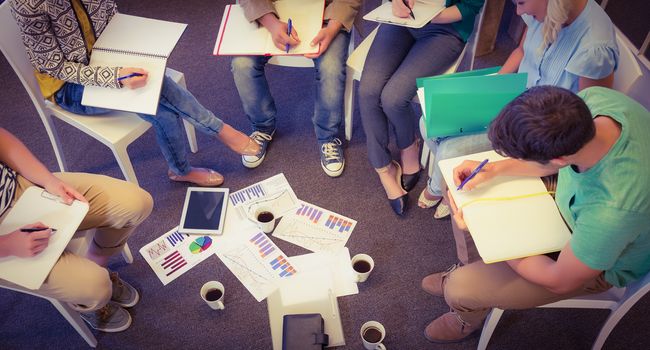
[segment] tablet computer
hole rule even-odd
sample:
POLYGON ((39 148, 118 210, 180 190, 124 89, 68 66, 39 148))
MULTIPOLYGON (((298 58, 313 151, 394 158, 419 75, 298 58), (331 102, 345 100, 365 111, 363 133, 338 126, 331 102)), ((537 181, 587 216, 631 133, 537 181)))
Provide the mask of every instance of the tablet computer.
POLYGON ((181 233, 194 234, 221 235, 223 230, 228 199, 229 189, 225 188, 214 188, 188 187, 182 213, 181 219, 178 231, 181 233))

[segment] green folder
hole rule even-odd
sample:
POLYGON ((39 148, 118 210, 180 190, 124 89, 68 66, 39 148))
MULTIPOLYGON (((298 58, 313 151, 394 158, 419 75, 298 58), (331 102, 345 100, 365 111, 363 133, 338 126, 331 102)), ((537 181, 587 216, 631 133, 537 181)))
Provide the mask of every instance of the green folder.
POLYGON ((418 88, 423 88, 425 99, 424 113, 427 137, 441 137, 484 132, 491 121, 496 117, 503 107, 526 89, 527 73, 501 74, 495 74, 501 67, 495 67, 479 70, 421 78, 416 81, 418 88))

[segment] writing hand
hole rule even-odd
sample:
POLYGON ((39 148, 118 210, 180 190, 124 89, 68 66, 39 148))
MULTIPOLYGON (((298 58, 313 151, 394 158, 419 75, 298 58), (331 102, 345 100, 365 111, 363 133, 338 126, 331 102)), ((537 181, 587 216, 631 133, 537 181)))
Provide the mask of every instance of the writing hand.
MULTIPOLYGON (((459 186, 465 178, 469 176, 476 168, 479 164, 481 163, 477 161, 465 160, 458 166, 454 168, 453 172, 454 182, 456 186, 459 186)), ((496 175, 491 171, 494 163, 488 163, 483 167, 479 173, 478 173, 463 186, 463 190, 469 191, 473 189, 480 184, 489 180, 496 175)))
POLYGON ((143 87, 147 84, 148 74, 146 70, 140 68, 128 67, 124 67, 119 70, 118 75, 121 77, 127 76, 133 73, 141 74, 140 76, 136 76, 124 79, 120 81, 123 86, 131 89, 135 89, 143 87))
MULTIPOLYGON (((52 233, 49 228, 45 230, 27 233, 19 230, 14 231, 3 237, 3 241, 2 243, 6 248, 6 252, 11 256, 24 257, 32 257, 40 253, 48 246, 50 237, 52 233)), ((30 228, 35 228, 48 227, 40 222, 39 222, 21 227, 21 229, 30 228)))
POLYGON ((411 10, 414 6, 415 0, 394 0, 396 1, 392 1, 392 10, 393 14, 397 17, 404 18, 410 17, 411 10))
POLYGON ((463 231, 468 231, 468 229, 463 216, 462 210, 458 208, 454 200, 449 191, 447 191, 447 196, 452 212, 452 217, 456 224, 459 229, 463 231))
POLYGON ((43 184, 46 191, 51 194, 59 196, 65 204, 70 205, 76 199, 83 202, 88 202, 82 194, 78 192, 78 191, 54 176, 44 184, 43 184))
POLYGON ((303 55, 307 58, 313 59, 318 57, 324 53, 328 48, 330 44, 338 34, 342 27, 342 25, 339 21, 331 19, 326 27, 322 28, 313 39, 310 44, 312 47, 320 45, 318 53, 303 55))
POLYGON ((268 13, 257 20, 270 32, 274 45, 285 52, 287 43, 291 47, 297 46, 300 42, 296 28, 292 26, 291 36, 287 35, 288 24, 279 20, 273 13, 268 13))

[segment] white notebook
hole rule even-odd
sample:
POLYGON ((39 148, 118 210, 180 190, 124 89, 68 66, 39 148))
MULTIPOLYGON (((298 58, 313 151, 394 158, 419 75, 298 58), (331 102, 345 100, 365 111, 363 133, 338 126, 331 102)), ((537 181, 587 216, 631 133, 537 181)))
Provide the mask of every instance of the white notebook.
POLYGON ((88 204, 75 200, 70 206, 60 202, 58 197, 51 195, 41 188, 32 186, 25 191, 0 224, 0 235, 5 235, 14 231, 23 226, 40 221, 47 226, 58 230, 50 237, 48 247, 36 256, 27 258, 22 258, 13 256, 0 258, 0 278, 32 290, 39 288, 42 284, 68 244, 88 211, 88 204))
POLYGON ((485 263, 491 263, 557 251, 561 250, 569 240, 571 235, 553 199, 540 178, 534 177, 514 177, 498 176, 470 191, 458 191, 453 181, 453 169, 466 159, 480 161, 487 159, 494 161, 505 159, 493 151, 489 151, 456 158, 441 160, 439 166, 452 196, 459 208, 468 203, 462 210, 463 216, 480 255, 485 263), (534 194, 534 196, 507 200, 502 199, 534 194), (470 203, 477 199, 489 199, 470 203))
POLYGON ((83 105, 155 115, 157 110, 161 88, 165 72, 167 59, 183 33, 187 25, 178 23, 121 14, 117 13, 111 20, 96 42, 93 48, 90 61, 90 66, 114 66, 142 68, 149 72, 147 84, 143 87, 136 89, 123 88, 119 89, 90 86, 85 87, 82 101, 83 105))
POLYGON ((301 41, 299 45, 290 48, 289 52, 277 48, 274 44, 269 31, 255 21, 250 22, 245 18, 243 8, 239 5, 226 5, 213 52, 214 55, 301 55, 311 53, 316 53, 320 50, 318 46, 311 46, 310 43, 323 26, 324 6, 324 0, 279 0, 272 2, 282 22, 288 23, 291 18, 293 27, 296 31, 301 41))
MULTIPOLYGON (((420 28, 424 26, 443 10, 445 9, 445 0, 416 0, 412 9, 415 19, 410 17, 402 18, 393 15, 391 2, 387 2, 381 5, 364 16, 363 19, 376 22, 402 26, 413 28, 420 28)), ((394 0, 398 2, 403 0, 394 0)))

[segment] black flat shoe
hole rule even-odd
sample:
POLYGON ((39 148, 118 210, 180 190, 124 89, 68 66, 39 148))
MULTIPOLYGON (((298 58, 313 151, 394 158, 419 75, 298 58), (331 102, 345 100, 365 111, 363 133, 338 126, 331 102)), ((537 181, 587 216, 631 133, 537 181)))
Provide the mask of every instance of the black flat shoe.
POLYGON ((394 212, 398 215, 401 216, 403 215, 406 209, 406 208, 408 193, 407 193, 395 199, 389 199, 389 203, 394 212))
POLYGON ((420 177, 421 169, 416 172, 417 173, 411 174, 403 174, 401 178, 401 184, 404 190, 408 192, 413 189, 418 182, 420 177))

